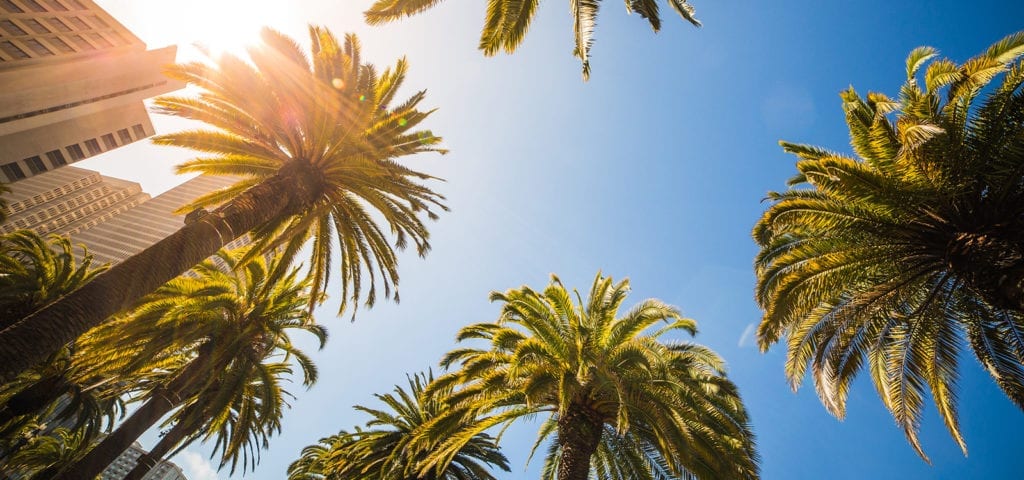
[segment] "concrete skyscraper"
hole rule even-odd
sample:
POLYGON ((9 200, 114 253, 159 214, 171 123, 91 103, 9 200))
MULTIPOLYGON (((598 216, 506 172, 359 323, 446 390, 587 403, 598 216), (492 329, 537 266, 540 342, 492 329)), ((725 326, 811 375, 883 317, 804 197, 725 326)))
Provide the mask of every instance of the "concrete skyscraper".
MULTIPOLYGON (((94 256, 96 263, 117 263, 139 252, 180 229, 184 224, 184 216, 172 212, 198 197, 234 183, 238 179, 202 176, 187 181, 151 199, 136 183, 102 175, 95 171, 70 166, 10 184, 10 192, 5 197, 8 203, 8 219, 0 228, 0 234, 26 228, 41 234, 69 235, 75 244, 83 243, 94 256)), ((228 247, 241 246, 243 241, 234 241, 228 247)))
POLYGON ((175 61, 176 46, 148 50, 142 41, 91 0, 0 0, 0 152, 0 182, 13 182, 84 159, 152 135, 154 131, 143 102, 147 98, 182 88, 182 83, 167 79, 162 73, 164 66, 175 61))

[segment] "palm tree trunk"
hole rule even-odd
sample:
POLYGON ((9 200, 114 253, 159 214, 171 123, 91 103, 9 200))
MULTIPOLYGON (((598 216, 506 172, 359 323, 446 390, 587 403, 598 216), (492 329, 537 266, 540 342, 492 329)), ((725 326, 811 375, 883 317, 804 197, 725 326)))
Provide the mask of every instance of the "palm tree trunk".
POLYGON ((15 417, 37 412, 55 402, 68 391, 71 385, 64 376, 56 375, 45 378, 28 387, 9 398, 5 405, 0 410, 0 425, 6 424, 15 417))
POLYGON ((162 460, 164 456, 174 448, 195 429, 191 428, 192 422, 188 422, 186 418, 176 423, 168 433, 164 435, 154 448, 149 453, 141 455, 133 469, 125 476, 123 480, 142 480, 144 476, 162 460))
POLYGON ((590 461, 598 446, 603 432, 601 422, 594 419, 584 407, 570 406, 565 413, 558 420, 558 441, 562 452, 558 468, 558 480, 588 480, 590 468, 590 461))
POLYGON ((273 177, 251 188, 212 213, 187 224, 175 233, 101 274, 79 289, 48 305, 0 332, 0 381, 9 381, 27 369, 40 363, 67 343, 117 313, 130 307, 141 298, 215 253, 230 241, 274 219, 302 211, 316 197, 309 184, 294 179, 307 179, 308 175, 295 174, 295 169, 283 169, 273 177))
POLYGON ((157 389, 148 401, 78 461, 65 467, 54 480, 93 480, 144 433, 178 405, 203 383, 212 350, 206 350, 194 359, 166 386, 157 389))

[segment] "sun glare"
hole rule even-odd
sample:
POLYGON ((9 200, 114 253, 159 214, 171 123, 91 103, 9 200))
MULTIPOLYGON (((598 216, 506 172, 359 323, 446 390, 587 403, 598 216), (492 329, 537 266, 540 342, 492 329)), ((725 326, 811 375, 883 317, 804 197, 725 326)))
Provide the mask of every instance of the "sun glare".
POLYGON ((175 2, 147 3, 145 27, 140 36, 153 46, 176 44, 180 46, 179 57, 198 53, 189 51, 189 45, 197 45, 215 55, 224 53, 243 54, 247 46, 258 43, 260 29, 265 26, 281 29, 289 25, 292 15, 288 2, 277 0, 179 0, 175 2), (168 8, 168 4, 173 5, 173 10, 168 8))

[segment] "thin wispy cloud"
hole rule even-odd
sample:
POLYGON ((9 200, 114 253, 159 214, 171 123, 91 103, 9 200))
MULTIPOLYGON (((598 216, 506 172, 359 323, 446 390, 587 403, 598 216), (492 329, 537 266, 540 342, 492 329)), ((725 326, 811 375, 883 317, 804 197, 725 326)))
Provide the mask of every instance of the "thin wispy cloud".
POLYGON ((749 323, 743 331, 738 341, 738 345, 740 348, 755 347, 754 335, 756 328, 756 323, 749 323))

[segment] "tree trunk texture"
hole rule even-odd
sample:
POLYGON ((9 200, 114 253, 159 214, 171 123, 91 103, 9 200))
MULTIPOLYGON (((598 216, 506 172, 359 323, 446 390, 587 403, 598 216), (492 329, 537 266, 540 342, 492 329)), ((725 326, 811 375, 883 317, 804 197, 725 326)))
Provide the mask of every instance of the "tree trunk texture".
POLYGON ((189 427, 195 422, 189 422, 187 418, 177 422, 167 434, 163 436, 153 449, 147 454, 142 455, 139 459, 135 467, 125 476, 123 480, 142 480, 144 476, 162 460, 167 454, 178 446, 184 438, 195 429, 189 427))
POLYGON ((596 451, 602 435, 602 423, 591 415, 585 407, 575 406, 570 406, 562 417, 561 415, 558 420, 558 441, 562 451, 558 467, 558 480, 587 480, 589 475, 591 458, 596 451))
POLYGON ((988 303, 998 308, 1024 313, 1024 250, 1010 233, 994 229, 981 229, 981 232, 962 232, 954 234, 946 246, 945 256, 950 269, 962 276, 974 290, 981 294, 988 303))
POLYGON ((63 395, 67 393, 71 385, 64 376, 50 376, 26 388, 9 398, 5 405, 0 410, 0 425, 5 424, 16 417, 37 412, 53 403, 63 395))
POLYGON ((207 369, 211 352, 207 351, 202 353, 194 359, 167 385, 154 392, 151 398, 83 457, 73 464, 66 466, 53 480, 93 480, 144 433, 195 391, 209 375, 207 369))
POLYGON ((48 305, 0 332, 0 381, 9 381, 27 369, 42 362, 66 344, 113 315, 130 307, 142 297, 214 254, 228 242, 274 219, 300 212, 314 197, 307 185, 296 185, 294 172, 281 170, 277 175, 251 188, 215 211, 186 225, 175 233, 99 275, 86 285, 48 305))

